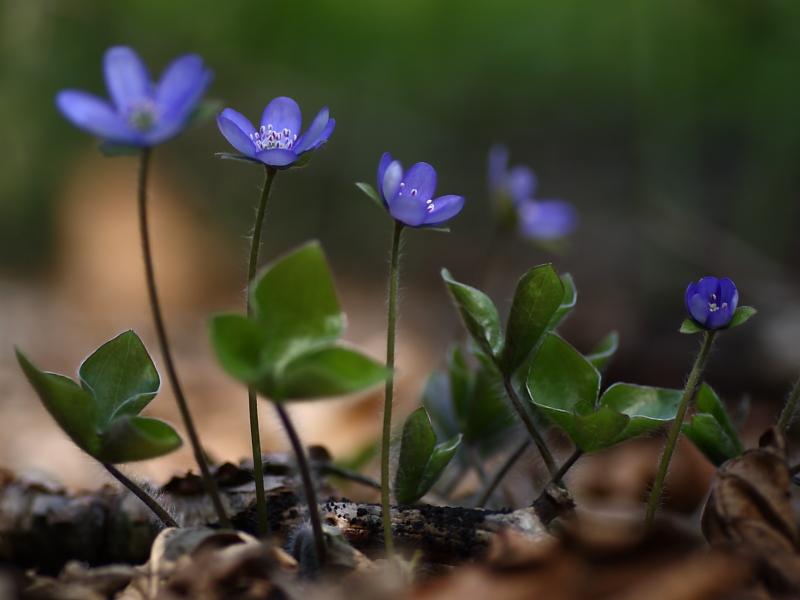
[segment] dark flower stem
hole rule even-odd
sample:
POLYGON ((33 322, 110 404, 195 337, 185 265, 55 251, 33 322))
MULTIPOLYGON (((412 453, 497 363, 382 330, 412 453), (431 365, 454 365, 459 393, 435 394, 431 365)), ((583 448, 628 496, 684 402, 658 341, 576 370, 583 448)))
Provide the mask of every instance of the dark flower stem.
POLYGON ((537 447, 544 462, 551 476, 555 474, 557 470, 553 456, 540 433, 533 422, 530 416, 524 408, 517 394, 509 377, 504 376, 504 385, 508 396, 517 413, 537 447))
POLYGON ((389 469, 390 447, 394 382, 395 334, 396 330, 397 302, 399 279, 399 266, 400 244, 404 224, 399 221, 395 220, 392 243, 389 284, 389 297, 386 362, 388 372, 386 381, 381 453, 381 501, 382 519, 387 559, 390 565, 395 566, 394 548, 392 534, 390 494, 389 483, 390 476, 389 469))
POLYGON ((112 465, 106 463, 102 463, 106 470, 129 490, 138 498, 168 527, 180 528, 178 524, 171 515, 169 515, 163 507, 158 502, 136 483, 127 477, 112 465))
MULTIPOLYGON (((248 387, 248 395, 249 415, 253 458, 258 520, 258 530, 261 537, 265 537, 269 531, 269 526, 267 516, 259 425, 257 392, 253 387, 248 387)), ((253 233, 248 269, 248 280, 246 301, 248 318, 253 315, 253 309, 250 294, 258 266, 261 243, 261 236, 268 198, 277 169, 273 167, 265 165, 266 177, 257 212, 253 233)))
POLYGON ((305 493, 308 506, 308 512, 314 536, 318 564, 321 568, 325 565, 326 551, 324 537, 314 483, 312 479, 308 461, 303 447, 287 411, 281 402, 273 402, 280 419, 287 434, 295 454, 305 493))
POLYGON ((664 448, 659 467, 648 502, 645 520, 645 530, 650 530, 659 502, 671 458, 676 446, 682 423, 690 401, 700 384, 700 378, 715 338, 716 330, 707 330, 704 334, 702 346, 689 377, 674 421, 664 448))
POLYGON ((795 384, 794 388, 781 414, 778 426, 780 430, 785 431, 789 428, 795 413, 800 395, 800 377, 795 384))
POLYGON ((576 448, 572 455, 566 460, 555 474, 551 478, 548 484, 555 484, 561 481, 570 468, 580 459, 584 452, 580 448, 576 448))
POLYGON ((483 508, 502 480, 531 444, 531 440, 526 438, 518 447, 506 460, 497 472, 495 476, 485 488, 475 505, 476 508, 483 508))
POLYGON ((220 525, 224 528, 233 528, 225 511, 208 465, 175 369, 161 312, 157 292, 150 245, 147 214, 147 177, 152 149, 142 149, 138 181, 138 203, 141 240, 149 298, 159 344, 169 380, 194 452, 195 458, 201 471, 206 491, 212 500, 220 525))

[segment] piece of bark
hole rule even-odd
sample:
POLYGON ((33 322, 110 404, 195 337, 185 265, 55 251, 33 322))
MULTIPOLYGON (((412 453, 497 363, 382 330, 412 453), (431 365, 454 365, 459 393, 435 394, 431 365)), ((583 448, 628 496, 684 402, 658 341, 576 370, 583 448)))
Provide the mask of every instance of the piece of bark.
MULTIPOLYGON (((42 573, 56 574, 67 560, 74 559, 97 565, 121 562, 139 564, 147 560, 150 547, 161 526, 141 502, 126 491, 108 485, 95 492, 71 492, 53 484, 20 479, 7 472, 0 476, 0 559, 25 568, 35 568, 42 573)), ((508 526, 538 540, 549 537, 544 523, 539 519, 534 508, 506 511, 424 506, 393 507, 392 520, 396 544, 411 551, 422 549, 426 560, 451 564, 484 555, 491 537, 508 526)), ((378 505, 356 503, 332 499, 320 505, 324 522, 340 531, 343 537, 356 548, 373 555, 381 551, 383 543, 380 509, 378 505)), ((297 494, 291 476, 267 475, 265 479, 270 532, 281 543, 304 518, 306 509, 297 494)), ((175 480, 168 487, 172 493, 155 491, 158 498, 182 526, 213 525, 216 521, 210 499, 193 485, 191 475, 186 482, 175 480)), ((251 533, 257 532, 254 483, 221 488, 223 503, 236 528, 251 533)), ((240 475, 225 467, 228 480, 241 483, 240 475)))

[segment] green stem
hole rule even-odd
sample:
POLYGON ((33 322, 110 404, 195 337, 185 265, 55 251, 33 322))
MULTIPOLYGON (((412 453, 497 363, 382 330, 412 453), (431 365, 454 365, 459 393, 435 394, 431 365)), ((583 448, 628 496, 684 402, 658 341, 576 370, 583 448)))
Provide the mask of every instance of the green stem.
POLYGON ((800 398, 800 377, 796 383, 788 400, 781 414, 778 426, 779 430, 786 431, 789 427, 797 407, 798 401, 800 398))
POLYGON ((659 502, 671 457, 674 452, 685 414, 690 401, 700 384, 700 378, 714 340, 716 331, 707 330, 704 335, 703 343, 688 380, 674 421, 667 440, 648 502, 645 520, 645 530, 649 530, 652 525, 659 502))
MULTIPOLYGON (((249 416, 257 503, 258 525, 258 530, 261 537, 265 537, 269 533, 264 482, 263 462, 262 463, 257 394, 254 388, 248 387, 248 396, 249 416)), ((253 233, 248 269, 248 280, 246 301, 248 317, 252 316, 253 310, 250 293, 255 277, 257 269, 261 244, 261 235, 268 199, 274 178, 277 172, 276 168, 265 165, 266 177, 257 212, 253 233)))
POLYGON ((136 483, 127 477, 112 465, 106 463, 102 463, 106 470, 129 490, 138 498, 168 527, 180 528, 178 524, 171 515, 169 515, 163 507, 158 502, 136 483))
POLYGON ((146 148, 142 150, 138 181, 138 196, 139 222, 148 293, 159 345, 165 365, 168 377, 193 449, 196 460, 200 469, 206 490, 212 501, 220 524, 224 528, 233 528, 226 513, 208 465, 174 366, 158 297, 152 260, 147 217, 147 178, 151 153, 151 149, 146 148))
POLYGON ((527 449, 532 441, 526 438, 518 447, 506 460, 490 483, 487 485, 475 505, 476 508, 483 508, 486 503, 489 499, 502 480, 527 449))
POLYGON ((382 436, 381 471, 381 510, 387 559, 390 565, 395 569, 395 560, 392 533, 389 480, 390 476, 389 472, 390 444, 394 379, 395 340, 397 309, 397 302, 399 279, 399 262, 401 235, 405 225, 396 219, 394 226, 391 253, 391 260, 389 284, 389 299, 386 362, 388 373, 386 380, 383 426, 382 436))
POLYGON ((559 469, 558 472, 553 475, 548 485, 560 482, 568 471, 584 453, 580 448, 576 448, 572 455, 565 461, 559 469))
POLYGON ((553 456, 540 433, 533 422, 530 416, 524 408, 514 388, 510 378, 504 376, 504 384, 507 394, 519 416, 537 447, 544 462, 551 476, 555 474, 557 470, 553 456))
POLYGON ((306 496, 309 516, 315 541, 315 548, 319 565, 321 569, 325 565, 326 550, 316 493, 309 466, 303 446, 288 414, 282 403, 278 402, 273 402, 283 426, 289 437, 297 462, 306 496))

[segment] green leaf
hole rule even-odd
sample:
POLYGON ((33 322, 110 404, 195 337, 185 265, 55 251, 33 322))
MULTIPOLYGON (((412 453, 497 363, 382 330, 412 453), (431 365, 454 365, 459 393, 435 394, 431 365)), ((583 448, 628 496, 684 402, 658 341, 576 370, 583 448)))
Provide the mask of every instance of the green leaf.
POLYGON ((305 245, 272 263, 259 273, 251 296, 257 319, 266 341, 262 348, 261 359, 270 362, 285 361, 320 343, 337 339, 344 331, 345 319, 338 302, 331 274, 319 243, 315 241, 305 245))
POLYGON ((244 162, 261 166, 263 167, 264 163, 256 159, 249 157, 245 155, 232 153, 220 152, 215 154, 215 156, 224 160, 232 160, 244 162))
POLYGON ((275 401, 311 399, 334 396, 355 392, 385 381, 389 372, 384 365, 352 349, 338 345, 317 348, 295 357, 276 378, 274 390, 258 390, 275 401))
POLYGON ((220 100, 214 99, 207 99, 197 104, 191 113, 187 121, 187 127, 194 127, 203 124, 216 114, 222 111, 224 107, 224 103, 220 100))
POLYGON ((131 462, 150 459, 162 456, 179 448, 182 444, 181 438, 169 424, 159 419, 136 416, 125 416, 115 420, 107 430, 100 435, 101 445, 94 458, 108 464, 131 462))
POLYGON ((394 483, 394 491, 396 499, 399 504, 411 504, 420 498, 422 494, 418 494, 418 490, 425 474, 426 468, 436 445, 436 437, 426 411, 424 406, 411 413, 405 421, 402 434, 399 461, 394 483))
POLYGON ((314 153, 320 146, 318 148, 314 148, 301 153, 298 157, 296 161, 285 167, 276 167, 280 170, 291 168, 301 168, 305 166, 310 162, 313 157, 314 153))
POLYGON ((503 348, 503 341, 499 323, 499 317, 495 306, 487 296, 475 288, 456 282, 446 268, 441 270, 441 275, 451 294, 464 323, 469 333, 487 355, 496 359, 498 358, 503 348))
POLYGON ((98 149, 105 157, 112 158, 122 156, 139 156, 142 151, 142 147, 106 141, 105 141, 98 144, 98 149))
POLYGON ((261 358, 261 349, 267 342, 266 336, 259 325, 254 321, 242 315, 234 314, 220 314, 212 317, 209 321, 211 343, 220 364, 227 373, 250 386, 263 378, 269 369, 269 364, 264 364, 261 358))
POLYGON ((621 414, 607 407, 602 407, 596 411, 581 415, 577 410, 574 415, 576 436, 575 443, 583 452, 590 453, 608 447, 608 442, 617 436, 624 430, 630 419, 627 415, 621 414))
POLYGON ((616 331, 613 331, 605 337, 590 354, 585 357, 598 371, 602 371, 615 354, 618 348, 619 336, 616 331))
POLYGON ((74 381, 64 376, 39 370, 19 349, 15 349, 18 361, 28 380, 36 391, 45 407, 58 424, 77 446, 92 456, 99 450, 98 425, 98 412, 93 398, 74 381))
POLYGON ((464 443, 476 447, 482 456, 488 456, 505 446, 513 436, 509 435, 511 429, 516 425, 517 419, 511 407, 504 389, 501 375, 494 366, 479 365, 474 373, 471 396, 467 409, 461 418, 463 425, 461 431, 464 436, 464 443))
POLYGON ((548 324, 547 329, 549 331, 556 329, 576 305, 577 298, 577 294, 572 276, 568 273, 561 276, 560 279, 564 287, 564 295, 560 303, 558 308, 553 315, 548 324))
POLYGON ((688 334, 692 334, 702 332, 707 330, 691 318, 687 318, 682 324, 679 330, 680 333, 688 334))
MULTIPOLYGON (((459 427, 459 431, 463 431, 465 416, 470 409, 473 381, 472 373, 464 358, 458 346, 454 346, 451 351, 448 360, 448 367, 451 401, 458 420, 459 427)), ((447 436, 448 439, 453 436, 447 436)))
POLYGON ((371 199, 384 211, 386 211, 386 207, 382 199, 377 191, 369 184, 362 182, 360 182, 355 184, 361 190, 371 199))
POLYGON ((736 445, 713 415, 706 413, 698 413, 692 416, 691 422, 682 424, 681 430, 708 459, 717 467, 728 460, 740 455, 742 451, 737 449, 736 445))
POLYGON ((426 408, 437 436, 445 439, 449 439, 459 434, 459 426, 451 396, 450 383, 447 374, 440 372, 432 372, 428 378, 422 396, 422 405, 426 408))
POLYGON ((728 328, 734 327, 740 325, 748 320, 756 314, 757 310, 751 307, 747 306, 741 306, 743 307, 738 307, 735 311, 730 324, 729 324, 728 328))
POLYGON ((707 413, 711 415, 721 427, 731 441, 735 448, 737 455, 744 452, 744 447, 741 441, 737 430, 731 421, 725 408, 720 399, 710 386, 705 383, 703 383, 698 391, 695 401, 696 409, 698 413, 707 413))
POLYGON ((460 434, 453 439, 435 447, 425 468, 422 476, 418 483, 416 492, 417 496, 416 501, 427 493, 439 479, 459 448, 463 437, 460 434))
POLYGON ((564 286, 552 265, 548 264, 531 269, 518 282, 511 306, 504 344, 499 366, 504 375, 509 376, 522 365, 541 342, 551 320, 559 308, 564 297, 564 286))
POLYGON ((601 397, 598 404, 599 407, 607 407, 630 418, 624 430, 608 442, 605 447, 607 447, 638 436, 675 419, 683 391, 641 386, 622 383, 617 383, 608 388, 601 397))
POLYGON ((600 388, 600 376, 597 370, 574 348, 555 334, 550 333, 544 340, 533 362, 528 378, 528 388, 532 402, 565 431, 576 444, 580 439, 574 415, 579 403, 584 403, 590 412, 595 407, 600 388))
POLYGON ((94 397, 98 412, 98 428, 102 431, 115 419, 125 415, 133 416, 139 414, 156 395, 160 387, 160 378, 153 362, 140 338, 130 329, 102 345, 84 361, 79 370, 79 377, 82 387, 94 397))

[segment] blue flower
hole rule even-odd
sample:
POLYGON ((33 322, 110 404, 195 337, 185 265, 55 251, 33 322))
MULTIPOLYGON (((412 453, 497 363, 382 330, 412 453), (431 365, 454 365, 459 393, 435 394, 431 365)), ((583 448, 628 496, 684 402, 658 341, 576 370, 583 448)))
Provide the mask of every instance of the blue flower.
POLYGON ((686 307, 692 319, 706 329, 713 330, 727 327, 731 322, 738 303, 738 292, 733 282, 727 278, 719 279, 712 277, 707 277, 700 280, 698 284, 690 283, 686 291, 685 298, 686 307))
POLYGON ((305 134, 299 135, 302 121, 301 112, 296 102, 288 97, 277 97, 269 103, 262 114, 260 129, 256 129, 249 120, 239 113, 229 108, 224 110, 217 118, 218 127, 223 135, 234 148, 250 159, 277 168, 286 168, 292 165, 302 156, 315 150, 327 141, 335 126, 335 120, 330 118, 328 108, 324 108, 318 113, 305 134))
POLYGON ((550 241, 562 238, 574 232, 578 225, 579 219, 577 211, 571 204, 558 200, 535 200, 537 182, 536 177, 532 170, 525 166, 517 166, 508 170, 508 150, 503 144, 496 144, 490 149, 489 160, 489 186, 490 194, 498 206, 503 220, 511 226, 515 226, 523 237, 535 241, 550 241))
POLYGON ((177 136, 186 126, 190 116, 207 89, 213 77, 212 72, 204 67, 203 61, 198 55, 190 54, 177 58, 166 68, 157 84, 152 83, 147 67, 132 48, 120 46, 106 50, 103 63, 104 76, 111 102, 80 90, 63 90, 56 95, 56 106, 63 115, 76 126, 109 142, 140 147, 152 147, 177 136))
POLYGON ((456 195, 450 195, 433 198, 437 182, 436 172, 431 165, 421 162, 414 165, 404 173, 400 161, 393 161, 388 152, 381 157, 378 173, 378 188, 384 205, 394 219, 412 227, 436 226, 454 217, 463 207, 466 198, 456 195))

